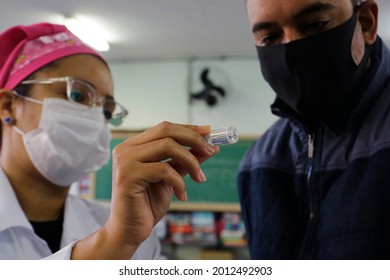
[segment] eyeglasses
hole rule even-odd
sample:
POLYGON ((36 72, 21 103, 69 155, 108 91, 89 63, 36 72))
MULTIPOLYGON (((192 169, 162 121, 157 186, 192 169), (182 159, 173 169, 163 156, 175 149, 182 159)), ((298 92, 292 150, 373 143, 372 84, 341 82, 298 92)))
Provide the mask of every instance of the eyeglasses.
POLYGON ((61 77, 57 78, 37 79, 30 80, 26 80, 20 83, 23 85, 34 84, 50 84, 64 82, 66 83, 66 96, 69 101, 91 107, 102 107, 106 119, 111 125, 118 126, 122 124, 125 118, 128 114, 128 111, 120 104, 113 99, 107 97, 103 97, 97 94, 96 89, 89 83, 79 79, 72 77, 61 77))

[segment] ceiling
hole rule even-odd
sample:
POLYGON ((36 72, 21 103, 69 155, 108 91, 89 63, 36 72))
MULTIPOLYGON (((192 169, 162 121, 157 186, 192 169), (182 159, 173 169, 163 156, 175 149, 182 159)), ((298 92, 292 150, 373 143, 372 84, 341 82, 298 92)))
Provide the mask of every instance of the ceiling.
MULTIPOLYGON (((61 23, 65 15, 78 17, 82 20, 91 23, 97 23, 102 29, 101 33, 110 43, 111 49, 103 54, 109 61, 126 60, 193 58, 244 56, 256 56, 247 19, 244 0, 83 0, 0 0, 2 11, 0 30, 19 24, 28 24, 45 21, 56 23, 61 23)), ((379 23, 379 33, 386 41, 390 43, 390 0, 377 0, 380 8, 379 23)))

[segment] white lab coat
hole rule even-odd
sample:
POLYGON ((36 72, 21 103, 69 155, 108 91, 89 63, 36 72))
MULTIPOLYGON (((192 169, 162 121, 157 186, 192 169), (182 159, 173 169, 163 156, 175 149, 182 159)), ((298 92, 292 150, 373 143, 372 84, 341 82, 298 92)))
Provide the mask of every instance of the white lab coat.
MULTIPOLYGON (((26 218, 21 208, 8 179, 0 167, 0 259, 7 259, 11 260, 22 259, 28 260, 39 259, 70 259, 71 252, 72 248, 76 241, 81 239, 100 228, 108 218, 110 210, 108 205, 104 205, 100 203, 84 200, 76 196, 69 195, 66 201, 64 214, 63 231, 61 242, 61 250, 52 254, 46 242, 36 235, 31 225, 26 218)), ((161 247, 159 241, 155 235, 151 234, 148 239, 143 242, 138 249, 132 259, 139 259, 143 260, 160 258, 161 247)))

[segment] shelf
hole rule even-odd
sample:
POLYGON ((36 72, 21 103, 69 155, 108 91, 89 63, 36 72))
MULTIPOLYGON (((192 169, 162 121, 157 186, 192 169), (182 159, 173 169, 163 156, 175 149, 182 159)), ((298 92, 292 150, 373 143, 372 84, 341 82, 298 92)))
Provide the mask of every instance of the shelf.
POLYGON ((163 244, 169 246, 185 246, 189 247, 193 246, 209 248, 220 249, 247 249, 247 242, 242 242, 232 245, 234 244, 226 244, 219 242, 213 243, 209 243, 200 241, 182 242, 175 242, 168 240, 160 240, 161 244, 163 244))
MULTIPOLYGON (((220 212, 226 212, 239 213, 241 212, 240 205, 236 203, 211 203, 185 202, 172 202, 169 211, 177 211, 188 212, 197 211, 220 212)), ((99 200, 94 200, 96 201, 105 204, 110 204, 110 200, 105 200, 97 199, 99 200)))
POLYGON ((239 213, 241 212, 240 205, 235 203, 213 203, 183 202, 172 202, 172 203, 169 210, 172 211, 200 211, 221 212, 230 212, 239 213))

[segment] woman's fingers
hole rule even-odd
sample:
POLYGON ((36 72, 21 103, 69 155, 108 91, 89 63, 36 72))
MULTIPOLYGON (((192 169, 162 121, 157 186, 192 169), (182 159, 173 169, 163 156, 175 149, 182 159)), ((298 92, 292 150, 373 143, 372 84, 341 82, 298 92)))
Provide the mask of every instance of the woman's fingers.
MULTIPOLYGON (((216 153, 218 149, 204 141, 204 135, 208 134, 210 130, 210 126, 199 126, 175 124, 167 122, 163 122, 158 125, 132 138, 130 138, 115 147, 115 158, 123 159, 121 164, 115 164, 121 166, 126 165, 126 160, 130 162, 141 162, 146 163, 150 162, 169 161, 176 168, 180 165, 180 174, 189 174, 193 180, 200 183, 205 181, 205 177, 200 167, 199 159, 205 160, 216 153), (195 158, 194 154, 198 155, 195 158)), ((132 170, 130 166, 128 170, 132 170)))
MULTIPOLYGON (((181 166, 185 171, 186 169, 186 174, 189 173, 193 180, 201 183, 205 180, 203 172, 201 170, 200 164, 198 160, 190 150, 177 143, 174 139, 170 138, 165 138, 131 148, 127 148, 129 153, 140 162, 154 162, 171 160, 181 166)), ((210 156, 215 153, 214 152, 207 155, 210 156)))
POLYGON ((192 125, 176 124, 168 122, 163 122, 153 127, 134 137, 127 140, 133 145, 140 145, 145 143, 149 143, 154 141, 166 138, 171 138, 181 145, 190 147, 195 150, 199 153, 209 154, 213 152, 213 146, 205 142, 204 138, 210 131, 210 126, 196 126, 192 125))
MULTIPOLYGON (((185 168, 174 161, 170 161, 171 166, 183 177, 188 174, 188 172, 185 168)), ((211 156, 207 156, 199 154, 195 151, 191 149, 187 150, 192 153, 199 163, 200 164, 209 159, 212 155, 211 156)), ((220 150, 219 147, 215 146, 214 147, 214 151, 213 155, 217 154, 219 151, 220 150)), ((205 174, 202 175, 204 175, 204 179, 207 179, 205 174)))
POLYGON ((143 195, 144 190, 147 189, 150 191, 154 191, 160 199, 160 204, 164 200, 162 196, 166 195, 165 199, 169 199, 169 203, 170 202, 173 192, 179 200, 186 200, 186 190, 184 180, 182 176, 167 162, 153 162, 151 163, 143 164, 138 171, 137 178, 134 179, 142 186, 139 194, 143 195), (157 186, 150 186, 155 185, 157 186))

